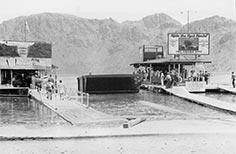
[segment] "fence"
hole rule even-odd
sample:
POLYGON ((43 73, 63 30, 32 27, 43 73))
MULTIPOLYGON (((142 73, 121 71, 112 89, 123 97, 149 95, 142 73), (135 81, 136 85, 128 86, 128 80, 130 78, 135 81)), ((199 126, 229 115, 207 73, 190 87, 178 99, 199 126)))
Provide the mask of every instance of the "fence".
MULTIPOLYGON (((65 87, 65 95, 64 93, 63 99, 66 99, 75 100, 79 102, 83 105, 87 107, 89 107, 89 94, 81 91, 79 91, 75 88, 69 88, 69 89, 65 87)), ((32 83, 30 89, 37 89, 40 94, 41 102, 48 94, 46 89, 46 85, 44 84, 42 84, 41 88, 40 88, 33 84, 32 83)), ((59 99, 59 94, 57 90, 58 89, 53 89, 51 93, 52 97, 53 100, 56 101, 59 99)))

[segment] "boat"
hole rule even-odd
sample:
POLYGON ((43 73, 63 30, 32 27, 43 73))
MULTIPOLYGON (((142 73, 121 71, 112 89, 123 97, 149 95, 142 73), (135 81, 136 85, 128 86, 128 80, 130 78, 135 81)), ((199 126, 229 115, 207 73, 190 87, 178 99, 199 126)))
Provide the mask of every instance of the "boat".
POLYGON ((1 86, 0 89, 0 97, 28 97, 29 95, 29 88, 27 87, 17 87, 9 86, 11 87, 7 86, 1 86))
POLYGON ((78 82, 78 90, 84 92, 91 94, 100 94, 119 93, 138 93, 139 91, 139 84, 136 79, 136 75, 130 74, 100 74, 98 75, 85 75, 77 78, 78 82))

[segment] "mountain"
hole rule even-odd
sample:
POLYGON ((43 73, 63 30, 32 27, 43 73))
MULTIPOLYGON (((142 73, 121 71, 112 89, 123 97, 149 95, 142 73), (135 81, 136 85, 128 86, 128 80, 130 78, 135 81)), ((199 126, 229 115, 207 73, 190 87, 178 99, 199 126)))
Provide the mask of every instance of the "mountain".
MULTIPOLYGON (((209 59, 211 59, 212 60, 211 71, 219 71, 223 72, 227 71, 231 71, 235 70, 236 58, 236 28, 236 23, 235 21, 218 16, 215 16, 208 18, 190 23, 189 27, 189 31, 194 33, 198 33, 203 32, 210 33, 210 55, 209 59)), ((187 29, 187 25, 186 25, 182 27, 182 31, 187 29)))
MULTIPOLYGON (((78 75, 91 73, 131 73, 133 69, 128 65, 133 62, 140 61, 140 56, 139 47, 144 44, 156 44, 163 45, 166 52, 167 40, 167 33, 176 32, 181 32, 186 31, 187 26, 182 24, 164 13, 156 14, 145 17, 138 21, 126 21, 122 23, 119 23, 112 19, 106 19, 102 20, 81 18, 76 16, 70 15, 51 13, 43 13, 34 15, 18 17, 4 22, 0 25, 0 39, 11 40, 22 40, 26 39, 32 41, 42 41, 51 42, 53 45, 53 64, 59 66, 59 73, 74 74, 78 75), (29 27, 29 31, 26 36, 25 26, 26 20, 29 27)), ((217 16, 193 22, 190 25, 190 32, 209 32, 211 35, 211 53, 210 58, 214 61, 210 68, 213 71, 222 70, 228 71, 234 69, 232 62, 235 58, 235 42, 234 44, 235 36, 235 22, 231 20, 217 16)))

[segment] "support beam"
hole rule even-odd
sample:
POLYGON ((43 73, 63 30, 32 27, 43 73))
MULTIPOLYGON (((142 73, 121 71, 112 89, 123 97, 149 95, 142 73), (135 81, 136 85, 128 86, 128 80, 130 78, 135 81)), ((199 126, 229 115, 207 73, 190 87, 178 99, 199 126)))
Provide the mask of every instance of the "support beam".
POLYGON ((11 83, 12 86, 13 84, 13 79, 12 81, 13 77, 13 70, 10 70, 11 83))
POLYGON ((178 65, 178 74, 180 74, 180 69, 181 65, 179 63, 178 65))

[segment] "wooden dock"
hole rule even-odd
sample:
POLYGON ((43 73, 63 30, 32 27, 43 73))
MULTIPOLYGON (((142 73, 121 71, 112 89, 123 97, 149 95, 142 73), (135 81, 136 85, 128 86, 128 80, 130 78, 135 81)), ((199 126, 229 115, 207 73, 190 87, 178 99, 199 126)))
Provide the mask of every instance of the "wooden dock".
POLYGON ((235 94, 236 94, 236 88, 231 87, 233 86, 227 85, 219 85, 219 87, 218 85, 219 89, 221 89, 230 93, 235 94))
POLYGON ((89 107, 86 107, 82 105, 79 101, 66 99, 64 100, 59 100, 61 99, 55 97, 51 100, 46 99, 46 97, 41 95, 40 93, 35 90, 31 90, 31 96, 47 107, 53 111, 66 121, 71 124, 74 125, 78 124, 95 123, 116 123, 121 124, 126 122, 126 119, 103 113, 89 107))
POLYGON ((190 93, 186 90, 184 86, 175 87, 168 89, 164 88, 166 87, 153 85, 148 85, 150 89, 150 86, 152 86, 152 89, 156 89, 154 88, 160 89, 168 93, 184 99, 206 106, 231 112, 236 113, 236 104, 227 102, 204 96, 202 96, 195 94, 190 93))

